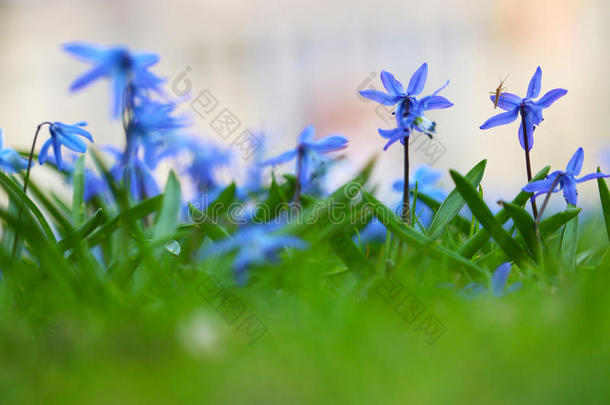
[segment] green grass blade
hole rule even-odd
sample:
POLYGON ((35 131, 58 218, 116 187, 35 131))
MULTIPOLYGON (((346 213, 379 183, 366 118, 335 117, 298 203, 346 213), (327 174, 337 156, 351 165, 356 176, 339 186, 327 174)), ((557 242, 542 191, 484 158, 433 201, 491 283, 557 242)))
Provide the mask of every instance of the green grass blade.
POLYGON ((63 252, 73 247, 73 245, 79 243, 83 240, 96 229, 101 223, 103 219, 103 210, 100 208, 82 225, 71 235, 65 238, 58 242, 59 247, 63 252))
POLYGON ((542 236, 546 237, 557 231, 559 229, 575 217, 581 210, 580 208, 572 207, 568 207, 565 211, 557 213, 547 218, 540 223, 539 228, 542 236))
MULTIPOLYGON (((466 241, 458 251, 460 255, 467 258, 471 258, 489 239, 489 235, 485 229, 479 229, 472 237, 466 241)), ((523 206, 528 200, 532 193, 527 193, 521 190, 518 195, 512 200, 512 203, 518 206, 523 206)), ((495 216, 496 221, 502 225, 503 225, 508 221, 510 217, 505 209, 501 209, 495 216)), ((550 170, 550 166, 546 166, 531 179, 535 181, 544 179, 550 170)))
MULTIPOLYGON (((604 218, 608 238, 610 241, 610 192, 607 185, 605 178, 598 178, 597 180, 600 197, 604 218)), ((602 172, 598 166, 597 173, 602 172)))
POLYGON ((84 222, 85 218, 84 193, 84 155, 81 155, 77 160, 74 166, 73 177, 72 220, 74 227, 78 227, 84 222))
POLYGON ((463 197, 472 212, 489 234, 498 244, 503 250, 508 257, 521 267, 528 264, 529 259, 525 252, 512 237, 508 233, 502 226, 482 199, 476 189, 465 178, 451 169, 450 174, 454 181, 457 189, 463 197))
POLYGON ((535 259, 539 252, 540 246, 538 237, 536 236, 535 227, 535 221, 527 211, 523 208, 511 203, 505 202, 502 205, 512 219, 523 239, 527 247, 535 259))
POLYGON ((175 174, 172 170, 169 175, 163 195, 163 199, 160 212, 158 214, 153 233, 155 240, 170 238, 175 234, 182 203, 180 185, 175 174))
MULTIPOLYGON (((453 189, 441 205, 433 219, 428 231, 428 236, 433 239, 437 239, 440 237, 446 226, 460 211, 464 207, 465 202, 457 189, 453 189)), ((465 177, 468 182, 475 188, 479 185, 484 173, 487 161, 488 160, 482 160, 467 173, 465 177)))
POLYGON ((429 251, 429 257, 440 262, 447 261, 464 267, 473 270, 481 272, 483 271, 479 266, 446 248, 427 236, 409 227, 405 226, 392 210, 377 200, 367 192, 363 191, 364 200, 368 203, 373 210, 374 214, 396 237, 409 245, 415 246, 429 251))

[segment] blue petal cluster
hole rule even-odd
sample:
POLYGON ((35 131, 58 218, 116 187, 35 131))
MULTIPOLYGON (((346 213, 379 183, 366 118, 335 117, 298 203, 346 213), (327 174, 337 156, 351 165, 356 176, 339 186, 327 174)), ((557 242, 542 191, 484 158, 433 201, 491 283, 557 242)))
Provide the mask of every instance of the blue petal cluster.
POLYGON ((152 74, 148 69, 159 61, 159 57, 155 54, 149 53, 133 53, 123 46, 115 46, 107 47, 81 42, 72 42, 64 45, 64 50, 81 60, 90 63, 92 67, 73 82, 70 87, 71 91, 77 91, 98 79, 105 78, 111 81, 113 90, 112 105, 112 113, 114 117, 119 117, 123 109, 125 95, 129 85, 133 86, 134 91, 140 92, 148 90, 158 91, 158 86, 165 81, 152 74))
POLYGON ((576 178, 580 173, 582 169, 584 158, 584 152, 581 146, 571 158, 564 171, 555 171, 547 176, 544 180, 535 181, 530 183, 523 187, 523 191, 534 193, 534 198, 542 194, 553 193, 563 190, 564 197, 567 203, 573 205, 577 205, 577 197, 578 193, 576 187, 577 183, 581 183, 590 180, 610 176, 603 173, 591 173, 580 178, 576 178))
POLYGON ((297 141, 297 147, 287 151, 276 157, 263 162, 262 165, 271 165, 273 166, 287 162, 297 158, 297 166, 296 171, 299 177, 300 184, 304 186, 308 183, 315 167, 322 159, 320 154, 341 150, 347 148, 348 140, 340 135, 333 135, 314 141, 315 129, 313 125, 308 125, 300 134, 297 141))
MULTIPOLYGON (((535 127, 543 121, 542 111, 550 106, 558 99, 566 94, 567 90, 559 88, 549 91, 537 101, 533 100, 539 96, 541 89, 541 78, 542 72, 539 66, 530 81, 527 91, 526 97, 522 98, 514 94, 504 92, 500 94, 497 105, 507 112, 499 114, 487 120, 480 128, 484 130, 497 126, 507 124, 513 122, 521 113, 522 119, 518 134, 521 147, 526 151, 526 145, 528 152, 532 148, 534 143, 533 134, 535 127), (523 132, 523 122, 525 122, 527 138, 527 145, 526 144, 523 132)), ((491 101, 495 102, 495 95, 490 95, 491 101)))
POLYGON ((4 130, 0 129, 0 169, 8 173, 14 173, 18 172, 27 168, 28 164, 28 160, 21 157, 18 152, 10 148, 3 148, 3 131, 4 130))
POLYGON ((431 95, 418 99, 416 98, 423 90, 427 80, 428 70, 428 63, 423 63, 413 75, 410 80, 406 90, 402 84, 390 73, 382 70, 381 80, 387 93, 373 89, 361 90, 360 95, 386 106, 396 106, 395 112, 397 128, 389 130, 379 129, 379 134, 387 140, 384 150, 400 139, 403 144, 405 138, 409 136, 413 129, 431 136, 435 133, 435 123, 423 115, 428 110, 449 108, 454 105, 444 97, 437 94, 449 84, 449 80, 431 95))
POLYGON ((89 132, 82 128, 88 124, 84 121, 73 125, 64 124, 60 122, 54 122, 49 125, 49 131, 51 136, 43 145, 39 154, 39 162, 41 165, 51 158, 49 156, 51 145, 53 149, 54 161, 60 170, 68 170, 70 167, 65 165, 62 158, 61 149, 62 145, 75 152, 81 153, 85 153, 87 148, 86 143, 79 137, 81 137, 93 142, 93 138, 89 132))

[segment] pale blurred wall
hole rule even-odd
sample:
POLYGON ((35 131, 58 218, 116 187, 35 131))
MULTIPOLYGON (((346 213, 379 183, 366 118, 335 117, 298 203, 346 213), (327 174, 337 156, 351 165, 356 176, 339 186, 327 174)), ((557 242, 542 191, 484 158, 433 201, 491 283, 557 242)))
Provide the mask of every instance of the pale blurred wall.
MULTIPOLYGON (((315 124, 320 134, 339 131, 351 139, 348 155, 358 166, 382 148, 383 142, 375 130, 386 126, 375 113, 373 103, 365 103, 356 96, 356 87, 373 72, 388 69, 404 82, 424 60, 431 66, 426 92, 432 92, 448 78, 452 84, 442 93, 456 104, 452 109, 433 111, 428 115, 437 121, 438 138, 449 149, 434 166, 445 171, 445 184, 451 185, 445 169, 452 167, 465 171, 485 156, 489 161, 484 185, 490 198, 511 197, 524 182, 523 154, 516 137, 518 123, 481 132, 477 127, 494 113, 487 93, 508 73, 507 90, 522 95, 537 65, 543 68, 542 92, 558 87, 568 88, 569 94, 545 112, 545 120, 537 131, 532 156, 534 169, 541 169, 547 162, 560 169, 580 144, 585 148, 585 171, 600 163, 602 149, 610 147, 608 139, 609 77, 608 72, 609 4, 608 0, 523 0, 329 1, 307 0, 281 1, 188 1, 134 1, 0 0, 0 127, 5 129, 6 143, 26 149, 36 124, 43 120, 88 121, 98 144, 123 142, 119 123, 109 121, 107 85, 97 84, 77 94, 68 94, 68 84, 87 66, 62 53, 58 45, 71 40, 85 40, 105 44, 123 43, 135 49, 158 52, 163 59, 155 71, 171 79, 189 65, 194 89, 208 89, 248 127, 267 131, 271 139, 269 154, 277 153, 292 145, 298 132, 308 123, 315 124)), ((375 176, 387 186, 402 173, 402 150, 395 146, 383 154, 375 176)), ((224 141, 211 132, 206 121, 196 118, 197 131, 220 144, 224 141)), ((596 198, 594 183, 581 190, 581 196, 596 198)), ((422 154, 412 154, 415 164, 426 162, 422 154)))

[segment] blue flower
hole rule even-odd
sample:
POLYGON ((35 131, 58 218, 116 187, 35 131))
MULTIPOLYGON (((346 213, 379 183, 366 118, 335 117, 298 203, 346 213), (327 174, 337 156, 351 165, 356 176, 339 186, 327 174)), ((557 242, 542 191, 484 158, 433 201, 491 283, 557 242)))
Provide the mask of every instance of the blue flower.
POLYGON ((59 122, 50 123, 49 130, 51 137, 43 145, 39 154, 39 162, 42 166, 49 158, 49 148, 53 146, 54 161, 60 170, 66 169, 62 159, 61 150, 62 145, 75 152, 82 153, 86 152, 87 147, 84 141, 79 138, 79 136, 85 138, 93 143, 93 139, 90 133, 82 128, 88 124, 85 122, 80 122, 74 125, 70 125, 59 122))
POLYGON ((315 129, 313 125, 308 125, 301 133, 298 138, 296 148, 285 152, 278 156, 262 163, 262 165, 276 165, 287 162, 293 159, 297 158, 297 166, 296 171, 298 176, 298 180, 302 186, 306 185, 311 177, 316 165, 322 160, 321 154, 341 150, 347 148, 348 140, 340 135, 333 135, 314 141, 315 129))
MULTIPOLYGON (((532 147, 534 142, 533 133, 536 126, 543 121, 542 111, 550 106, 558 99, 566 94, 567 90, 558 88, 549 91, 537 101, 533 101, 540 95, 542 69, 538 67, 529 84, 526 97, 522 98, 512 93, 501 93, 498 103, 499 107, 507 112, 499 114, 487 120, 480 128, 484 130, 497 126, 507 124, 513 122, 521 113, 522 119, 525 123, 527 131, 527 142, 528 152, 532 147)), ((523 133, 523 121, 519 128, 519 140, 522 148, 526 150, 525 140, 523 133)), ((495 102, 495 95, 490 95, 491 101, 495 102)))
POLYGON ((583 165, 584 153, 582 148, 578 148, 568 163, 566 167, 565 171, 555 171, 547 176, 544 180, 535 181, 526 185, 522 190, 527 192, 534 193, 534 198, 542 194, 553 192, 554 193, 563 190, 564 197, 567 203, 573 205, 577 204, 577 194, 576 184, 582 182, 598 178, 606 177, 610 176, 602 173, 592 173, 577 179, 576 176, 580 174, 583 165))
POLYGON ((448 81, 431 95, 419 99, 415 98, 423 91, 427 79, 428 69, 427 63, 423 63, 413 75, 410 80, 407 89, 390 73, 382 70, 381 79, 387 93, 372 89, 359 91, 362 96, 387 106, 396 106, 395 114, 396 116, 397 128, 390 130, 379 129, 380 135, 388 141, 384 147, 384 151, 395 142, 399 140, 404 143, 404 139, 409 136, 412 128, 429 136, 435 133, 435 123, 428 119, 424 114, 426 110, 441 109, 450 107, 454 104, 437 94, 448 85, 448 81))
POLYGON ((478 283, 470 283, 463 288, 459 293, 467 298, 473 298, 476 296, 489 291, 493 297, 501 297, 509 294, 514 291, 518 290, 522 287, 522 283, 519 281, 506 287, 506 284, 511 271, 511 264, 507 262, 500 265, 494 272, 491 278, 489 287, 486 287, 478 283))
POLYGON ((167 152, 162 156, 158 156, 158 148, 165 146, 168 136, 178 129, 183 128, 189 125, 188 121, 181 117, 175 117, 172 115, 176 107, 174 103, 163 103, 144 99, 133 108, 133 119, 130 121, 127 133, 127 156, 129 157, 137 153, 136 149, 141 145, 144 151, 144 160, 149 167, 154 168, 162 157, 167 156, 167 152))
POLYGON ((132 86, 136 91, 155 90, 164 81, 148 71, 148 68, 157 63, 160 59, 157 55, 149 53, 132 53, 126 47, 120 46, 106 47, 80 42, 74 42, 63 45, 64 50, 78 58, 93 65, 91 69, 76 79, 71 85, 70 90, 75 91, 81 89, 97 79, 106 78, 112 81, 113 93, 112 114, 117 118, 122 111, 124 96, 128 87, 132 86))
POLYGON ((244 228, 231 237, 211 246, 203 255, 222 255, 234 251, 238 252, 233 261, 233 266, 238 283, 243 285, 246 281, 246 270, 255 265, 266 263, 275 263, 279 258, 279 251, 285 248, 304 249, 308 246, 304 241, 294 236, 272 233, 278 228, 278 224, 267 224, 263 225, 255 225, 244 228))
POLYGON ((0 129, 0 169, 8 173, 14 173, 18 172, 27 168, 28 164, 28 160, 21 157, 18 152, 12 149, 8 148, 3 148, 3 131, 4 130, 0 129))
POLYGON ((131 196, 137 201, 156 196, 160 193, 159 187, 153 175, 144 162, 135 155, 125 163, 124 154, 117 149, 109 146, 102 149, 111 154, 116 159, 117 163, 110 169, 110 173, 117 182, 127 182, 131 196))

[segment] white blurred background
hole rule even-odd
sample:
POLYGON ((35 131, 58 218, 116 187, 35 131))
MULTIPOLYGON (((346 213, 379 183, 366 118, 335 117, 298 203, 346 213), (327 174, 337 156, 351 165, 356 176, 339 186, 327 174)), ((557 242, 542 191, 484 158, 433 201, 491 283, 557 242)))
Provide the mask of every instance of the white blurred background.
MULTIPOLYGON (((578 146, 585 148, 585 172, 595 171, 597 164, 610 171, 607 113, 610 106, 608 59, 610 9, 608 0, 430 0, 338 1, 304 0, 281 1, 135 0, 77 1, 57 0, 0 0, 0 127, 5 129, 5 143, 17 148, 28 148, 35 126, 43 120, 88 121, 97 144, 123 143, 120 123, 109 120, 109 87, 101 82, 73 95, 68 92, 69 83, 88 66, 61 52, 60 44, 79 39, 102 44, 125 44, 131 48, 160 54, 161 61, 154 71, 170 80, 189 66, 194 90, 208 89, 250 129, 268 133, 268 156, 291 147, 302 128, 312 122, 320 134, 343 133, 352 143, 346 152, 355 169, 376 153, 382 155, 375 174, 385 193, 402 172, 402 150, 398 145, 385 152, 376 128, 388 126, 376 115, 374 103, 361 101, 355 90, 374 72, 374 84, 380 89, 379 70, 391 70, 405 85, 414 71, 425 60, 430 66, 425 93, 430 93, 450 78, 452 84, 441 93, 456 104, 453 108, 428 113, 437 123, 437 137, 448 150, 433 166, 444 172, 443 182, 449 187, 448 167, 464 172, 484 157, 489 159, 483 184, 488 199, 511 198, 525 182, 523 152, 517 139, 517 123, 481 132, 478 127, 495 112, 487 94, 507 75, 506 90, 523 96, 529 80, 538 65, 542 67, 542 93, 560 86, 570 91, 545 112, 545 120, 536 131, 532 159, 534 172, 549 164, 562 169, 578 146)), ((196 131, 219 144, 227 143, 210 130, 208 122, 195 116, 196 131)), ((581 201, 598 199, 594 181, 580 189, 581 201)), ((424 154, 412 153, 414 165, 427 162, 424 154)))

